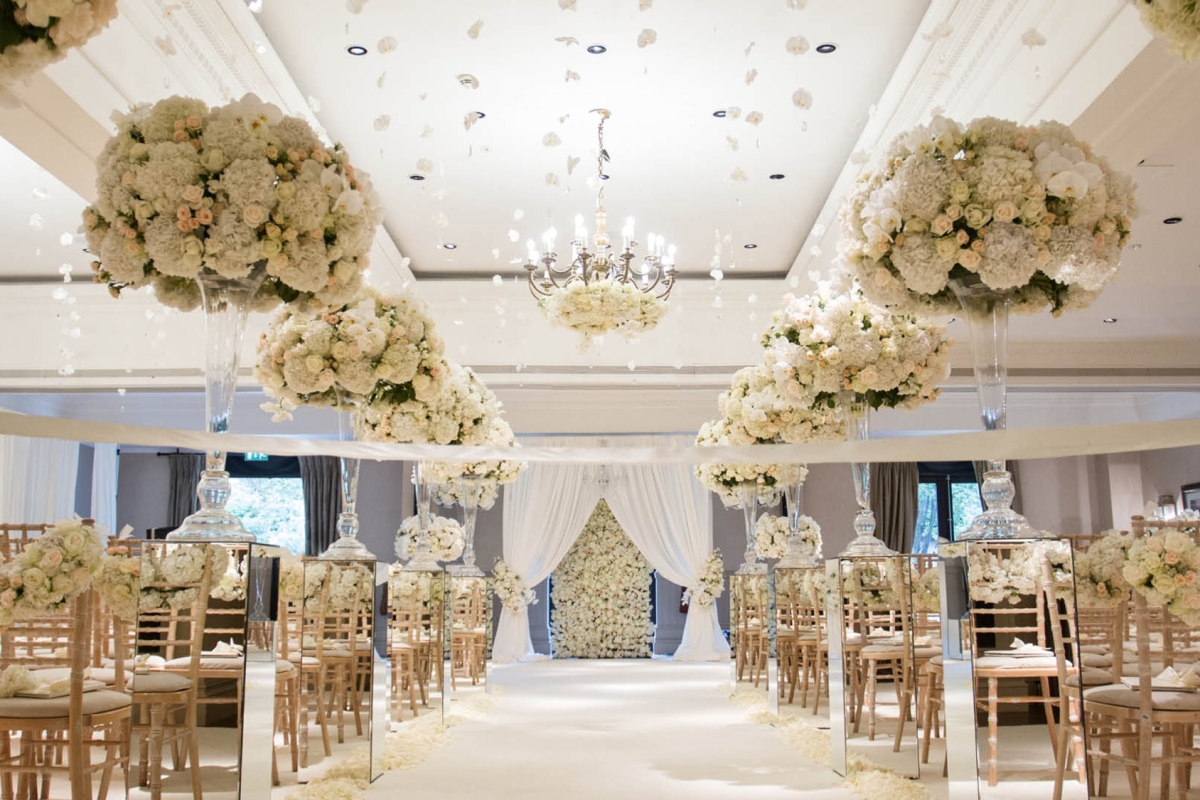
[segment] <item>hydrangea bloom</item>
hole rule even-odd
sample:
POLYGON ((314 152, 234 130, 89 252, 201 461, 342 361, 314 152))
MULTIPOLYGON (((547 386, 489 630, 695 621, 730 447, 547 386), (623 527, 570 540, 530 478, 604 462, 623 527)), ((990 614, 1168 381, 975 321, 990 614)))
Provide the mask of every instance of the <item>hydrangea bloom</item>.
POLYGON ((1167 41, 1169 51, 1189 62, 1194 61, 1200 56, 1200 7, 1195 0, 1136 0, 1135 4, 1139 10, 1143 23, 1154 35, 1164 37, 1167 41))
POLYGON ((13 620, 62 612, 72 598, 91 587, 92 581, 101 572, 104 547, 99 530, 79 519, 61 521, 50 527, 37 539, 30 542, 11 560, 0 566, 0 627, 12 624, 13 620))
POLYGON ((55 62, 62 60, 71 48, 80 46, 104 29, 117 15, 117 0, 16 0, 5 5, 13 19, 0 22, 6 33, 6 42, 0 50, 0 87, 7 87, 55 62))
MULTIPOLYGON (((759 504, 771 505, 778 501, 784 487, 788 482, 798 480, 803 481, 808 471, 804 465, 703 463, 695 466, 695 474, 705 487, 719 496, 726 507, 734 507, 740 502, 739 485, 745 482, 757 482, 759 504)), ((753 439, 746 439, 745 435, 731 429, 726 419, 703 424, 696 441, 698 446, 725 446, 755 443, 753 439)))
POLYGON ((591 337, 614 331, 626 335, 632 335, 653 329, 667 312, 667 303, 631 284, 606 279, 589 283, 574 281, 566 287, 538 301, 550 323, 584 334, 583 346, 586 347, 591 337))

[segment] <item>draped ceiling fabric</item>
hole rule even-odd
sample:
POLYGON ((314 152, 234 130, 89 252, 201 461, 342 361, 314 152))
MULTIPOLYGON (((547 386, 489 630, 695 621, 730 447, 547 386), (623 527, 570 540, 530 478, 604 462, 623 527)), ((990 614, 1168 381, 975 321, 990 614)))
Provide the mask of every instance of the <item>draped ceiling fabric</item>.
POLYGON ((74 441, 29 438, 16 436, 0 436, 0 522, 35 524, 51 523, 74 517, 76 488, 79 463, 79 443, 74 441))
MULTIPOLYGON (((712 517, 710 496, 694 477, 690 465, 672 464, 619 465, 607 468, 566 463, 532 463, 516 482, 506 487, 503 511, 503 558, 530 588, 538 584, 552 572, 576 540, 598 500, 604 496, 622 528, 654 568, 669 580, 686 587, 696 583, 712 550, 712 517), (599 483, 602 472, 608 478, 606 487, 599 483)), ((719 625, 715 604, 705 607, 690 605, 682 640, 674 657, 679 660, 728 660, 730 652, 719 625)), ((536 659, 529 632, 528 610, 518 614, 503 608, 493 650, 496 663, 536 659)), ((645 437, 621 437, 621 443, 630 446, 664 446, 692 443, 692 437, 649 436, 645 437)), ((551 439, 522 440, 531 445, 557 447, 598 445, 606 441, 595 437, 559 437, 551 439)))

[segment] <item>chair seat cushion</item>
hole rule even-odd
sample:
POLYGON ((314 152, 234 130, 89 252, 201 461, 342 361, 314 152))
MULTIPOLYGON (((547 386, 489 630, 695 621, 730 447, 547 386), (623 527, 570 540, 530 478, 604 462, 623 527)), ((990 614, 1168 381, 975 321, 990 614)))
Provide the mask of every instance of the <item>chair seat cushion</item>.
MULTIPOLYGON (((1085 688, 1100 686, 1113 685, 1112 675, 1110 671, 1084 666, 1082 670, 1082 683, 1085 688)), ((1076 688, 1080 686, 1080 674, 1072 674, 1067 676, 1066 683, 1068 686, 1076 688)))
POLYGON ((131 677, 129 686, 131 691, 138 693, 167 693, 187 691, 194 686, 186 676, 169 672, 153 671, 142 674, 136 674, 131 677))
MULTIPOLYGON (((1126 659, 1122 664, 1122 677, 1138 677, 1139 673, 1139 665, 1137 659, 1126 659)), ((1161 661, 1151 661, 1151 675, 1159 675, 1164 669, 1164 663, 1161 661)), ((1181 673, 1186 667, 1175 663, 1174 668, 1181 673)))
POLYGON ((296 665, 287 660, 281 659, 277 659, 275 663, 277 675, 283 675, 294 672, 296 669, 296 665))
POLYGON ((919 660, 931 659, 940 656, 942 651, 941 646, 918 646, 914 647, 914 657, 919 660))
POLYGON ((1079 649, 1082 654, 1106 655, 1111 655, 1111 649, 1110 645, 1100 644, 1098 645, 1082 645, 1079 649))
MULTIPOLYGON (((48 719, 69 717, 69 695, 54 699, 10 698, 0 699, 0 719, 48 719)), ((87 715, 100 714, 118 710, 127 707, 131 704, 131 697, 124 693, 106 690, 87 692, 82 695, 82 714, 87 715)))
MULTIPOLYGON (((163 657, 155 655, 149 655, 144 658, 145 666, 150 669, 160 669, 165 666, 166 661, 163 657)), ((137 666, 136 659, 129 658, 124 661, 125 670, 131 674, 137 666)), ((115 660, 111 658, 104 658, 101 663, 104 668, 115 668, 116 664, 115 660)))
MULTIPOLYGON (((241 671, 243 667, 243 657, 234 658, 224 657, 210 657, 200 656, 200 669, 208 671, 241 671)), ((190 657, 184 657, 171 660, 165 663, 164 668, 170 670, 185 670, 189 668, 191 661, 190 657)))
POLYGON ((1111 655, 1101 655, 1082 652, 1082 660, 1083 666, 1103 669, 1112 667, 1113 663, 1111 655))
MULTIPOLYGON (((1085 706, 1089 701, 1128 708, 1137 708, 1140 704, 1140 691, 1118 685, 1089 688, 1084 690, 1085 706)), ((1200 711, 1200 694, 1187 692, 1160 692, 1156 691, 1151 693, 1153 709, 1167 711, 1200 711)))
MULTIPOLYGON (((51 667, 31 670, 40 679, 51 683, 61 680, 70 680, 70 668, 64 667, 51 667)), ((85 674, 88 679, 95 680, 110 686, 115 683, 115 670, 108 668, 89 667, 85 674)))
POLYGON ((1036 657, 1022 658, 1007 656, 983 656, 974 660, 975 670, 998 670, 1009 669, 1047 670, 1054 671, 1058 668, 1055 657, 1036 657))

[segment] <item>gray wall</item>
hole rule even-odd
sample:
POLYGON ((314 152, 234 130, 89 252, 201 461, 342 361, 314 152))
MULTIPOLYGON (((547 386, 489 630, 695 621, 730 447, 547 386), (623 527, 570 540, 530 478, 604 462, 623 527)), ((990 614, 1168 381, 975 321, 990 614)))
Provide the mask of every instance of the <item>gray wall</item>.
POLYGON ((127 524, 133 527, 135 537, 144 537, 147 529, 164 527, 170 524, 168 508, 169 480, 169 469, 168 460, 154 453, 136 452, 120 452, 119 459, 117 506, 117 530, 127 524))
POLYGON ((1162 494, 1173 494, 1180 501, 1180 486, 1187 484, 1200 482, 1200 447, 1186 447, 1144 452, 1141 457, 1143 492, 1145 500, 1152 501, 1162 494))

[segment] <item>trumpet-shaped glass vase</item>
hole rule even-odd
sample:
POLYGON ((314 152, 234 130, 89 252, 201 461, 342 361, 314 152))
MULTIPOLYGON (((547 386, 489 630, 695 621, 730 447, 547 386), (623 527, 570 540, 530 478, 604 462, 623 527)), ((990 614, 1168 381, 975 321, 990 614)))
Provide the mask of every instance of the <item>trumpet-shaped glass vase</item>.
POLYGON ((439 571, 441 567, 437 559, 432 553, 429 533, 431 518, 431 508, 435 485, 432 480, 430 464, 426 462, 418 462, 413 465, 417 492, 418 536, 409 551, 410 559, 403 569, 407 571, 439 571))
MULTIPOLYGON (((842 552, 841 556, 886 556, 897 554, 874 535, 876 521, 870 506, 870 463, 851 462, 851 467, 858 510, 854 522, 856 537, 842 552)), ((842 391, 838 396, 845 417, 848 441, 865 441, 869 439, 869 423, 870 407, 864 398, 854 392, 842 391)))
POLYGON ((480 497, 483 487, 483 482, 479 477, 474 475, 465 474, 460 478, 461 484, 461 499, 463 510, 464 547, 461 565, 456 565, 451 569, 455 574, 464 577, 483 577, 484 573, 476 564, 476 558, 474 546, 474 538, 480 497))
MULTIPOLYGON (((205 386, 206 432, 227 434, 236 391, 239 361, 250 302, 266 278, 265 261, 255 266, 248 276, 238 279, 229 279, 205 270, 197 277, 205 316, 205 386)), ((206 453, 206 463, 197 487, 199 510, 185 519, 180 527, 166 536, 171 541, 206 541, 255 542, 256 536, 245 529, 240 519, 225 509, 230 493, 229 475, 225 468, 227 454, 222 449, 206 453)))
MULTIPOLYGON (((321 555, 321 559, 340 560, 361 560, 374 558, 373 554, 357 537, 359 529, 359 520, 356 509, 360 464, 360 458, 340 458, 340 480, 342 510, 336 524, 337 537, 321 555)), ((360 420, 357 406, 346 401, 339 395, 338 415, 339 439, 344 442, 357 440, 360 420)))
POLYGON ((804 542, 799 531, 799 523, 802 488, 802 482, 797 475, 795 480, 789 481, 786 485, 784 491, 787 506, 789 529, 786 553, 780 561, 776 564, 776 568, 805 568, 817 566, 819 555, 812 546, 804 542))
MULTIPOLYGON (((968 322, 973 358, 973 366, 983 426, 988 431, 1006 429, 1006 403, 1008 368, 1007 334, 1012 293, 994 291, 973 274, 967 278, 951 280, 950 285, 962 307, 968 322)), ((1015 496, 1015 485, 1003 459, 988 460, 981 487, 981 494, 986 508, 957 539, 994 539, 1039 537, 1044 534, 1032 528, 1025 517, 1010 508, 1015 496)))
POLYGON ((738 488, 739 496, 739 504, 743 511, 746 536, 746 548, 744 554, 744 561, 737 571, 737 575, 766 574, 768 565, 758 560, 754 544, 755 526, 757 518, 758 486, 757 481, 746 481, 739 484, 738 488))

